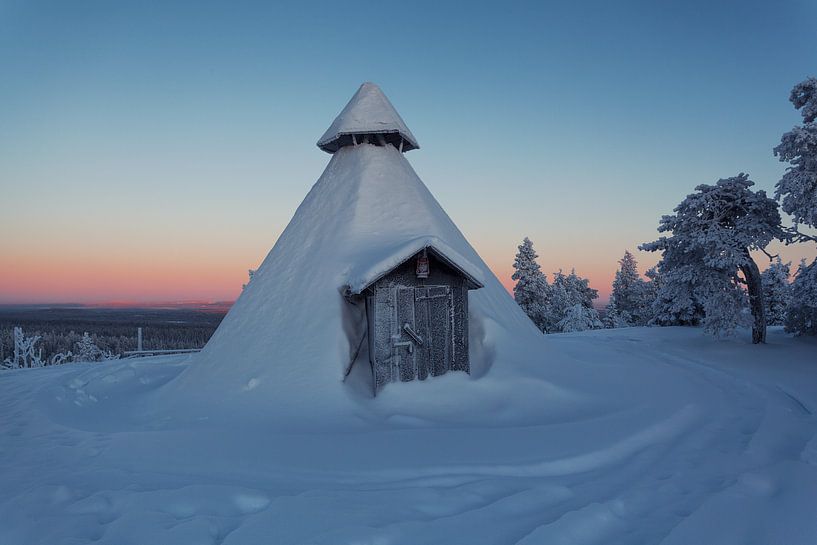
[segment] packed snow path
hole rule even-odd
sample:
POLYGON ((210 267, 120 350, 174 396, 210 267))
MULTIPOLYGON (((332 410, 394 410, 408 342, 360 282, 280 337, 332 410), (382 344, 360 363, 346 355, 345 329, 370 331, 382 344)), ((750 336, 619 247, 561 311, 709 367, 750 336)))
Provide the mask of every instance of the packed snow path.
POLYGON ((41 543, 178 544, 422 544, 426 543, 523 544, 815 544, 817 529, 817 343, 771 331, 768 346, 751 346, 747 340, 712 341, 693 328, 641 328, 550 336, 543 340, 539 376, 517 377, 509 396, 493 370, 478 380, 449 375, 430 382, 392 385, 371 406, 370 420, 358 414, 340 415, 357 423, 347 428, 297 430, 264 425, 264 414, 253 421, 232 422, 210 415, 184 419, 155 408, 153 394, 189 365, 184 358, 173 357, 0 373, 0 544, 41 543), (453 405, 463 396, 485 396, 485 414, 441 417, 426 417, 413 401, 425 399, 437 409, 446 409, 445 391, 453 405))

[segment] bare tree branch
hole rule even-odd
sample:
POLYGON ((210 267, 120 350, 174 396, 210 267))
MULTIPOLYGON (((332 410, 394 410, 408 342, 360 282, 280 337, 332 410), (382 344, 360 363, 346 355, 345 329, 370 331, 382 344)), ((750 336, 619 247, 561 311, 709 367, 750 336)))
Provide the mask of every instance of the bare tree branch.
POLYGON ((773 255, 768 252, 767 252, 765 248, 758 248, 769 258, 770 262, 779 257, 779 254, 777 254, 773 255))

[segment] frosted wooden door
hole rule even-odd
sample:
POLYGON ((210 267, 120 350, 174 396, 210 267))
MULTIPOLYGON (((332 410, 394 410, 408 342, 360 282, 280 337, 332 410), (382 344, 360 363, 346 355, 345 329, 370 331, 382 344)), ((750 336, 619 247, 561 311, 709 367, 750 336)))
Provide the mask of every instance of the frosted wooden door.
POLYGON ((440 375, 451 369, 453 306, 450 287, 446 286, 425 286, 415 287, 398 286, 378 291, 374 298, 374 316, 370 323, 370 328, 374 328, 372 347, 374 351, 375 390, 379 390, 385 383, 395 381, 425 380, 429 375, 440 375))
POLYGON ((387 383, 395 380, 393 336, 395 317, 395 291, 390 289, 378 289, 374 295, 373 315, 370 319, 370 333, 372 337, 372 346, 374 357, 373 367, 375 382, 375 393, 387 383))
POLYGON ((394 356, 398 374, 400 381, 409 381, 417 378, 417 371, 416 358, 418 354, 418 348, 422 346, 422 339, 416 330, 415 297, 415 289, 410 287, 399 287, 395 289, 396 303, 396 318, 395 323, 396 329, 393 333, 393 341, 394 356))
POLYGON ((441 375, 450 369, 451 349, 452 340, 451 335, 452 327, 451 322, 453 317, 451 292, 448 286, 428 286, 416 288, 416 303, 418 322, 417 329, 424 340, 423 348, 419 353, 423 358, 418 360, 418 378, 424 379, 429 375, 441 375))

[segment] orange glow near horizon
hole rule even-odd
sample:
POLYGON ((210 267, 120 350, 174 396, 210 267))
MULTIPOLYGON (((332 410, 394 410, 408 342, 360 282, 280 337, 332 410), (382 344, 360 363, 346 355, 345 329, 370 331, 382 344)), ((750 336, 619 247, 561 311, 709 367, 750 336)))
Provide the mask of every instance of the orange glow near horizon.
MULTIPOLYGON (((257 266, 248 252, 237 252, 222 259, 214 259, 212 255, 197 255, 193 253, 165 252, 161 255, 114 256, 101 258, 90 255, 19 255, 0 264, 0 303, 20 304, 31 303, 70 303, 124 305, 135 303, 151 303, 175 301, 197 301, 206 302, 233 301, 240 293, 242 284, 247 281, 247 269, 257 266)), ((511 259, 486 256, 486 262, 510 294, 513 288, 511 259)), ((614 271, 597 271, 593 274, 578 270, 581 275, 590 276, 592 285, 599 290, 601 299, 606 299, 614 271)))
MULTIPOLYGON (((242 285, 247 281, 247 269, 257 267, 265 255, 247 246, 231 247, 222 243, 217 248, 205 244, 183 250, 171 248, 112 253, 100 256, 90 250, 73 252, 59 251, 50 254, 22 252, 0 262, 0 304, 52 303, 113 304, 127 305, 172 302, 199 302, 206 303, 232 301, 240 294, 242 285)), ((540 256, 539 261, 548 279, 552 281, 554 271, 561 269, 568 273, 574 264, 577 273, 590 279, 590 285, 600 293, 597 303, 604 304, 608 299, 620 255, 566 256, 566 248, 550 247, 546 260, 540 256), (550 264, 558 259, 564 266, 550 264)), ((500 252, 494 245, 484 250, 483 258, 508 292, 512 293, 514 283, 511 279, 513 258, 516 248, 511 244, 509 250, 500 252)), ((776 245, 771 251, 779 252, 784 261, 792 261, 794 269, 802 255, 802 247, 776 245)), ((641 274, 657 261, 658 255, 636 252, 641 274)), ((762 269, 767 261, 761 254, 755 257, 762 269)))
POLYGON ((223 262, 165 256, 148 259, 113 259, 100 261, 81 259, 55 259, 45 256, 23 256, 0 265, 0 303, 95 303, 121 301, 146 302, 180 300, 202 300, 213 301, 234 300, 248 276, 233 264, 223 262))

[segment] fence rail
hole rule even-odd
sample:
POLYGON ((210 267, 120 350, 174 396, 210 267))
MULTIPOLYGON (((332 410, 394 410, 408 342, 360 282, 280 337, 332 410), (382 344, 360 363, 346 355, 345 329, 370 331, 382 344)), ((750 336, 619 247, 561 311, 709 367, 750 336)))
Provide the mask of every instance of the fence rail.
POLYGON ((127 358, 143 357, 157 355, 169 355, 176 354, 195 353, 202 350, 199 348, 192 348, 190 349, 174 349, 152 350, 145 350, 127 351, 123 352, 123 356, 127 358))

